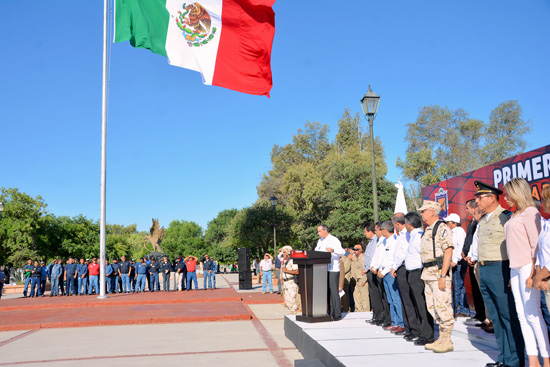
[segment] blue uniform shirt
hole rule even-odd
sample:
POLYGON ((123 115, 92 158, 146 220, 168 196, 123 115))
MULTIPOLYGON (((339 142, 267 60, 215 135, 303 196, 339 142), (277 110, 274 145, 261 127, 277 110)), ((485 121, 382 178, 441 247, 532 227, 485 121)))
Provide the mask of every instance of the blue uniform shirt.
POLYGON ((65 266, 65 270, 68 276, 74 277, 76 275, 76 271, 77 269, 76 264, 66 264, 65 266))
POLYGON ((135 266, 136 272, 136 274, 146 274, 147 270, 148 270, 148 266, 144 263, 136 263, 136 268, 135 266))
POLYGON ((111 264, 107 264, 105 268, 105 272, 106 276, 110 276, 113 272, 113 269, 111 264))
POLYGON ((87 274, 88 270, 88 266, 85 264, 78 264, 77 267, 77 271, 80 278, 83 275, 87 274))
POLYGON ((44 281, 48 279, 48 268, 47 266, 43 266, 42 269, 41 276, 41 280, 44 281))
POLYGON ((51 271, 51 276, 52 278, 56 278, 62 274, 63 270, 63 268, 61 264, 56 264, 52 266, 51 271))

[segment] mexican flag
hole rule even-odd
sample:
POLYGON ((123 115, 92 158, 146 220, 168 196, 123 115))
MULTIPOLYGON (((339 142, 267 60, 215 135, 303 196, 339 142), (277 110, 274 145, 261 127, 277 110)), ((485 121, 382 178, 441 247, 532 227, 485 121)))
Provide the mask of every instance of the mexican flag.
POLYGON ((181 0, 115 0, 115 42, 129 41, 132 46, 151 50, 153 52, 167 57, 169 64, 200 72, 204 84, 218 86, 249 94, 269 96, 269 92, 272 86, 272 79, 270 63, 272 46, 275 29, 272 6, 275 0, 200 0, 196 2, 181 0))

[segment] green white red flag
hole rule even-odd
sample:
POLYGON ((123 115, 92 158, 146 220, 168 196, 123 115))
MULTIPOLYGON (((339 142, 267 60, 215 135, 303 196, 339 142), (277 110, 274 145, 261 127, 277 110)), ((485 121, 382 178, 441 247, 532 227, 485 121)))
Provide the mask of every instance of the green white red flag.
POLYGON ((201 0, 193 3, 182 0, 115 0, 115 42, 129 41, 135 47, 148 49, 155 53, 167 56, 169 64, 201 72, 204 84, 218 86, 249 94, 269 96, 269 92, 272 86, 271 61, 271 52, 275 28, 274 14, 272 7, 274 0, 201 0))

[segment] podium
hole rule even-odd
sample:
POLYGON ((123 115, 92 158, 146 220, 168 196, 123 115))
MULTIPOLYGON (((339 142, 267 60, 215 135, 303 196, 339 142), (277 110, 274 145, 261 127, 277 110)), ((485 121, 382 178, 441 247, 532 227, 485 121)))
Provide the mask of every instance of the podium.
POLYGON ((327 300, 328 286, 328 265, 331 261, 331 254, 327 252, 313 251, 293 251, 291 255, 294 264, 298 265, 299 269, 299 289, 301 297, 302 309, 302 315, 297 315, 296 320, 310 323, 332 321, 332 317, 327 314, 328 304, 327 300))

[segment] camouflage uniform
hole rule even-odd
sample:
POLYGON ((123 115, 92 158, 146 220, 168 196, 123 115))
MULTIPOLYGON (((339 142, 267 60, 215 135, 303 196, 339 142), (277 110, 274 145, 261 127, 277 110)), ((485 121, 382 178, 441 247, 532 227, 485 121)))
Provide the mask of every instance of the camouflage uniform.
MULTIPOLYGON (((298 308, 298 286, 295 280, 297 276, 295 275, 282 272, 282 277, 284 281, 284 297, 285 303, 287 307, 293 314, 297 312, 298 308)), ((294 264, 292 259, 290 257, 288 260, 284 260, 282 266, 289 270, 298 270, 298 266, 294 264)))
POLYGON ((362 270, 364 269, 364 253, 359 256, 355 256, 352 261, 351 268, 351 276, 355 279, 356 283, 353 295, 355 303, 355 311, 360 312, 368 312, 371 310, 370 306, 369 297, 369 293, 366 274, 362 274, 362 270))
MULTIPOLYGON (((452 298, 452 278, 450 270, 445 278, 445 291, 441 291, 438 285, 438 281, 440 277, 440 270, 437 265, 423 269, 421 278, 425 283, 425 293, 427 308, 435 321, 439 324, 441 328, 452 331, 454 325, 454 321, 453 309, 451 304, 452 298)), ((451 229, 444 223, 440 223, 436 236, 435 246, 437 258, 443 256, 446 249, 453 246, 451 229)), ((425 229, 421 242, 421 250, 420 254, 423 263, 434 261, 432 233, 435 223, 425 229)))

